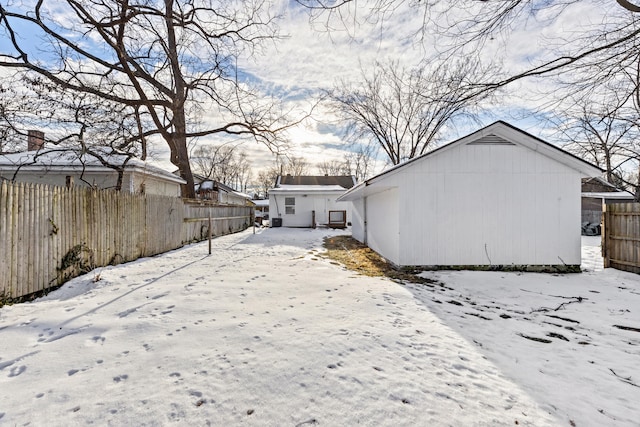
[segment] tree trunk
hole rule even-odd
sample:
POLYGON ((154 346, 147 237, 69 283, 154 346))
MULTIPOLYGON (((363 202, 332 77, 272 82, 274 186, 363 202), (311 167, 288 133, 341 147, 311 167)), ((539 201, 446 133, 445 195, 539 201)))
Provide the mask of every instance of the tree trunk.
POLYGON ((180 66, 176 36, 173 19, 174 0, 165 0, 165 14, 164 18, 167 26, 167 55, 170 65, 175 86, 175 93, 172 100, 173 128, 172 140, 169 144, 171 148, 171 162, 179 168, 181 178, 185 180, 186 184, 182 185, 182 197, 195 199, 195 193, 194 182, 189 159, 189 155, 187 147, 185 103, 186 101, 186 86, 180 66))
MULTIPOLYGON (((195 192, 193 175, 190 166, 187 145, 187 140, 184 131, 181 132, 177 132, 173 135, 174 137, 172 143, 170 144, 171 148, 171 162, 178 167, 181 178, 187 182, 181 186, 182 190, 182 198, 196 198, 195 192)), ((177 123, 175 123, 177 129, 177 123)))

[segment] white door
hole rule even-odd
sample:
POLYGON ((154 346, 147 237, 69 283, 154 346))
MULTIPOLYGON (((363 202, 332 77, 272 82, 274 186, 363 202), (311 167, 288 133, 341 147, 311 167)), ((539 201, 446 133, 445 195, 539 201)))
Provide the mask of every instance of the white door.
POLYGON ((328 222, 327 200, 327 196, 319 196, 314 199, 314 207, 316 224, 327 224, 328 222))

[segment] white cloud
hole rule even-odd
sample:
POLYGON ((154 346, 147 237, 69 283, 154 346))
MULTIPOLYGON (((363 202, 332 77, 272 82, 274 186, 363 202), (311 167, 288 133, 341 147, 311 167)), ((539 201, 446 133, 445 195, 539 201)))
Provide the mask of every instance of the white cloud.
MULTIPOLYGON (((310 23, 306 10, 288 0, 279 0, 275 8, 284 15, 279 25, 284 38, 263 49, 260 54, 250 59, 240 59, 239 66, 251 82, 259 85, 265 93, 282 98, 295 110, 308 107, 311 96, 334 85, 337 79, 352 79, 360 77, 360 67, 369 68, 377 61, 397 60, 403 66, 416 66, 423 58, 446 46, 447 40, 428 32, 420 33, 425 18, 419 7, 411 6, 410 2, 394 2, 398 7, 386 15, 378 15, 378 21, 368 20, 368 2, 352 2, 338 15, 325 19, 326 15, 310 23)), ((552 19, 547 8, 523 21, 513 22, 514 31, 506 38, 497 33, 495 40, 487 42, 482 56, 485 61, 502 61, 504 73, 524 70, 535 64, 553 58, 554 41, 574 38, 591 25, 598 25, 615 18, 617 6, 612 6, 614 13, 595 0, 585 0, 571 5, 556 19, 552 19)), ((337 118, 326 109, 320 108, 314 111, 313 120, 308 120, 288 131, 292 155, 305 157, 314 162, 344 158, 344 150, 339 132, 332 131, 331 126, 337 118)), ((532 122, 527 112, 543 106, 549 99, 534 96, 541 92, 550 92, 553 84, 547 79, 523 80, 511 86, 499 106, 494 106, 481 116, 487 120, 504 119, 537 135, 545 130, 532 122)), ((271 165, 275 159, 267 148, 254 142, 247 142, 242 147, 249 153, 256 170, 271 165)), ((166 144, 159 142, 154 144, 157 157, 170 168, 166 144)), ((452 128, 450 140, 474 130, 477 124, 452 128)), ((447 10, 449 19, 453 14, 471 13, 472 9, 464 10, 447 10)), ((201 138, 197 143, 211 143, 224 137, 201 138)), ((453 19, 439 21, 442 27, 452 24, 453 19)), ((476 8, 486 6, 477 2, 470 4, 476 8)), ((447 2, 440 2, 441 7, 451 7, 447 2)))

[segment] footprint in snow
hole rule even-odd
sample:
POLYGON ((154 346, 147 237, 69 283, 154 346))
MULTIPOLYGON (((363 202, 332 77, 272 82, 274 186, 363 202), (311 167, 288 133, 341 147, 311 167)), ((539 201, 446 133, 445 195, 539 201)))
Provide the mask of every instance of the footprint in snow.
POLYGON ((102 344, 105 342, 106 338, 101 336, 95 336, 91 338, 90 342, 97 344, 102 344))
POLYGON ((20 375, 24 372, 26 371, 27 367, 24 365, 20 366, 11 368, 8 377, 16 377, 20 375))
POLYGON ((129 315, 135 312, 142 307, 146 305, 147 304, 143 304, 136 307, 133 307, 119 313, 118 312, 118 317, 121 318, 127 317, 129 315))
POLYGON ((120 375, 113 378, 113 381, 116 383, 118 383, 127 379, 128 379, 128 375, 126 374, 122 374, 124 375, 120 375))

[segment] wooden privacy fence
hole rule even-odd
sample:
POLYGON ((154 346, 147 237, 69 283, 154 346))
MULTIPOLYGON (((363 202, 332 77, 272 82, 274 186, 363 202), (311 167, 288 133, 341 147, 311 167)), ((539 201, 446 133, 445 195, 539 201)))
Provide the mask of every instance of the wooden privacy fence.
POLYGON ((210 211, 213 218, 212 236, 244 230, 251 223, 252 207, 205 205, 198 202, 184 201, 180 198, 148 195, 144 196, 84 188, 64 188, 2 181, 0 185, 0 299, 13 299, 45 290, 59 285, 72 278, 98 267, 125 262, 165 252, 207 237, 207 221, 210 211))
POLYGON ((615 203, 605 205, 603 215, 602 247, 604 262, 604 266, 637 273, 640 273, 640 203, 615 203))
POLYGON ((210 214, 212 219, 212 236, 218 236, 232 233, 246 229, 252 223, 251 216, 254 210, 253 207, 234 205, 216 205, 197 200, 184 200, 184 221, 182 238, 184 242, 200 241, 206 239, 208 235, 208 219, 210 214))

